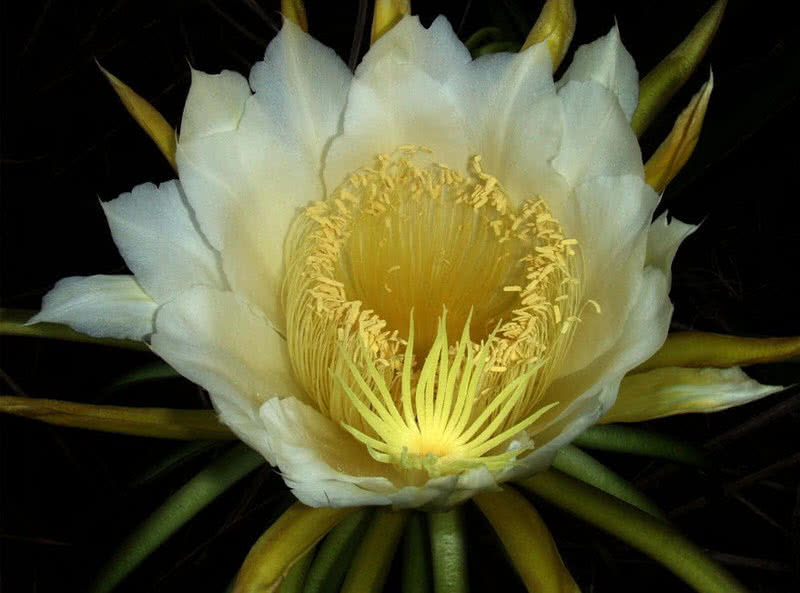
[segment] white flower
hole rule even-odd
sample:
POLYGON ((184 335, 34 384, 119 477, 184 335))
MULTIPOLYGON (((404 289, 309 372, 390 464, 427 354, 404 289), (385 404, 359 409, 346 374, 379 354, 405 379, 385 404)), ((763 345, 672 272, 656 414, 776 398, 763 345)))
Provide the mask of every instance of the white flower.
POLYGON ((563 78, 555 84, 546 43, 517 54, 493 54, 474 61, 443 17, 426 30, 415 17, 407 17, 375 43, 353 76, 335 54, 287 21, 247 80, 233 71, 213 76, 194 71, 176 155, 181 179, 156 186, 148 183, 103 205, 114 239, 134 275, 64 279, 47 295, 36 321, 58 321, 92 335, 143 339, 175 369, 208 390, 223 421, 275 466, 301 501, 312 506, 390 504, 400 507, 453 505, 482 489, 547 468, 557 450, 595 422, 614 402, 622 375, 651 355, 665 340, 672 309, 668 296, 671 258, 692 227, 663 217, 650 224, 659 196, 644 182, 641 152, 629 123, 637 104, 638 76, 616 30, 579 50, 563 78))

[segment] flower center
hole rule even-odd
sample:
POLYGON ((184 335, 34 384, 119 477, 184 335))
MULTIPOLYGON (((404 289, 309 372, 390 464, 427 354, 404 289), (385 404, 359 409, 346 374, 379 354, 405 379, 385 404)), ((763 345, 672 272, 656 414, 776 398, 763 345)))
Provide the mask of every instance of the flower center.
POLYGON ((432 161, 426 150, 403 146, 391 155, 379 155, 373 165, 356 170, 325 200, 309 206, 295 222, 287 240, 283 299, 287 320, 287 338, 293 370, 306 391, 308 402, 364 443, 374 458, 406 469, 426 469, 430 475, 454 473, 480 464, 499 471, 533 446, 529 438, 519 436, 557 404, 544 398, 570 343, 582 306, 580 256, 574 240, 567 239, 542 199, 529 199, 514 208, 497 179, 482 170, 479 157, 473 157, 467 176, 432 161))

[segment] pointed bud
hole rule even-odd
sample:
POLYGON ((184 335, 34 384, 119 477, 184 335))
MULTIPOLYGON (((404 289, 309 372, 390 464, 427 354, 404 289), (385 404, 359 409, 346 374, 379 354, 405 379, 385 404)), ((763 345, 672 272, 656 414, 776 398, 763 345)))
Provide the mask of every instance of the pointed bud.
POLYGON ((175 158, 176 148, 176 136, 174 130, 160 113, 151 105, 120 80, 104 68, 98 62, 97 65, 108 80, 130 114, 154 142, 159 149, 169 162, 173 169, 177 171, 177 166, 175 158))
POLYGON ((712 367, 723 368, 781 361, 800 356, 800 337, 762 338, 741 337, 695 331, 683 331, 670 334, 662 347, 649 359, 630 372, 637 373, 656 368, 676 366, 683 367, 712 367))
POLYGON ((523 46, 521 52, 533 45, 543 41, 547 41, 553 64, 553 72, 557 69, 566 54, 574 33, 576 24, 576 13, 573 0, 547 0, 540 13, 539 17, 530 32, 523 46))
POLYGON ((637 135, 641 135, 676 92, 684 85, 705 54, 719 26, 728 0, 718 0, 704 15, 684 41, 669 54, 640 81, 639 104, 632 121, 632 127, 637 135))
POLYGON ((302 0, 281 0, 281 12, 283 17, 297 25, 304 31, 308 33, 308 26, 306 14, 303 2, 302 0))
POLYGON ((697 143, 713 86, 713 73, 709 79, 681 113, 677 119, 670 133, 647 162, 645 166, 645 180, 656 192, 661 193, 682 168, 693 152, 697 143))
POLYGON ((404 16, 410 13, 410 0, 375 0, 371 34, 371 45, 375 43, 378 39, 395 25, 404 16))

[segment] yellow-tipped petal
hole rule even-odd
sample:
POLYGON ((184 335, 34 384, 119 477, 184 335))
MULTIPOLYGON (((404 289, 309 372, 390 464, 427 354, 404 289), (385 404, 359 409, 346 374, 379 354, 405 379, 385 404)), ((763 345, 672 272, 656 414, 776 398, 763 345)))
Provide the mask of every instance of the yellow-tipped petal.
POLYGON ((406 15, 410 13, 410 0, 375 0, 371 34, 371 44, 373 44, 384 34, 406 15))
POLYGON ((752 338, 694 331, 671 333, 662 347, 653 356, 631 372, 633 374, 661 367, 712 367, 723 368, 781 361, 800 356, 800 337, 770 338, 752 338))
POLYGON ((175 158, 176 148, 176 136, 174 130, 160 113, 156 109, 124 83, 104 68, 98 62, 98 66, 106 77, 128 111, 142 128, 150 137, 171 165, 173 169, 177 171, 177 166, 175 158))
POLYGON ((302 0, 281 0, 281 12, 284 17, 300 27, 303 31, 308 32, 308 24, 304 4, 302 0))
POLYGON ((56 425, 140 436, 183 440, 204 439, 231 440, 237 438, 227 427, 219 422, 216 413, 211 410, 187 410, 163 408, 135 408, 87 404, 57 400, 10 396, 0 396, 0 413, 7 413, 41 421, 56 425))
POLYGON ((728 0, 718 0, 703 16, 683 42, 677 47, 643 78, 640 84, 639 103, 631 124, 636 134, 641 135, 674 94, 683 86, 705 54, 719 26, 728 0))
POLYGON ((738 367, 723 369, 665 367, 638 374, 626 376, 622 381, 615 404, 600 421, 601 423, 624 422, 637 422, 684 413, 715 412, 746 403, 782 390, 781 386, 762 385, 749 377, 738 367))
POLYGON ((572 0, 547 0, 541 11, 537 20, 530 32, 521 50, 522 51, 533 45, 546 40, 551 54, 554 71, 559 67, 570 45, 576 27, 576 11, 572 0))
POLYGON ((390 508, 380 508, 376 511, 375 516, 359 546, 341 589, 341 593, 378 593, 382 590, 391 566, 395 551, 402 535, 405 524, 408 518, 408 512, 400 510, 395 511, 390 508))
POLYGON ((358 508, 312 508, 298 502, 291 506, 254 544, 239 571, 233 589, 233 593, 269 593, 277 591, 290 568, 296 562, 336 525, 358 508))
POLYGON ((564 565, 547 526, 533 507, 522 495, 507 485, 501 492, 483 492, 473 499, 492 525, 506 549, 511 560, 530 593, 580 593, 579 589, 564 565))
POLYGON ((661 193, 686 163, 693 152, 698 141, 713 86, 713 74, 681 113, 677 119, 670 133, 647 162, 645 166, 645 180, 656 192, 661 193))

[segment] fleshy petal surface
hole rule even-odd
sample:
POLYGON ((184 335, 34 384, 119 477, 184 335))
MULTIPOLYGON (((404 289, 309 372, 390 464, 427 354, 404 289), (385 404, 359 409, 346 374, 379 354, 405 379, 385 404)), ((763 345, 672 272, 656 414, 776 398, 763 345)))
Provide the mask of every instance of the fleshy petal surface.
POLYGON ((215 75, 208 74, 192 69, 190 90, 187 98, 180 129, 180 141, 186 143, 210 135, 233 130, 238 126, 247 100, 252 94, 246 79, 239 73, 227 70, 215 75))
POLYGON ((88 277, 72 277, 61 279, 43 299, 41 311, 27 323, 50 322, 65 324, 77 331, 96 337, 141 340, 153 331, 153 318, 157 305, 142 289, 133 276, 125 275, 97 275, 88 277))
POLYGON ((574 219, 564 211, 561 219, 567 235, 578 240, 584 262, 583 289, 584 297, 596 301, 600 307, 599 313, 589 306, 584 309, 569 353, 559 371, 562 376, 583 368, 613 345, 624 330, 624 325, 619 321, 627 318, 640 290, 646 254, 647 234, 652 214, 658 202, 658 195, 637 176, 597 177, 576 188, 573 195, 574 219))
MULTIPOLYGON (((245 100, 243 113, 236 127, 228 131, 200 137, 191 135, 178 143, 177 158, 182 184, 204 234, 221 255, 223 268, 233 290, 257 304, 279 328, 284 324, 279 299, 282 261, 283 239, 299 207, 325 196, 321 177, 322 156, 331 138, 338 131, 351 74, 333 51, 314 40, 288 20, 267 49, 265 60, 253 67, 250 83, 256 93, 245 100)), ((187 105, 184 117, 192 121, 206 104, 199 99, 187 105)), ((214 81, 221 88, 204 90, 205 95, 225 92, 229 81, 223 79, 214 81)))
POLYGON ((180 373, 209 391, 223 421, 245 441, 271 460, 263 427, 258 419, 258 409, 264 401, 274 397, 297 396, 302 393, 294 380, 284 340, 271 326, 261 311, 239 295, 199 286, 191 288, 160 308, 155 318, 155 332, 151 339, 151 348, 180 373))
POLYGON ((578 48, 571 64, 559 82, 559 87, 571 81, 593 81, 610 90, 617 98, 626 118, 630 122, 638 104, 638 73, 633 59, 622 44, 618 27, 615 25, 607 35, 578 48))
POLYGON ((667 212, 663 212, 651 225, 648 236, 646 264, 656 266, 664 271, 670 286, 672 274, 671 269, 674 258, 680 245, 686 238, 697 230, 700 226, 688 224, 674 218, 667 220, 667 212))
POLYGON ((433 150, 433 160, 463 171, 467 165, 468 153, 463 121, 442 79, 452 68, 462 66, 469 61, 468 51, 455 39, 447 20, 438 19, 429 30, 422 27, 417 17, 406 17, 376 42, 356 71, 347 101, 342 134, 334 139, 326 157, 324 175, 327 190, 333 190, 351 173, 363 166, 373 165, 377 155, 391 152, 403 145, 421 146, 433 150))
POLYGON ((562 141, 559 152, 552 163, 556 171, 563 175, 573 188, 595 177, 604 176, 636 175, 643 178, 644 169, 639 144, 615 96, 610 90, 595 82, 570 81, 559 90, 558 95, 562 102, 564 123, 562 141))
POLYGON ((163 303, 191 285, 202 284, 221 289, 227 285, 222 275, 217 255, 201 235, 186 204, 178 181, 170 181, 157 186, 151 183, 141 185, 113 200, 102 204, 115 242, 126 262, 140 284, 156 302, 163 303))
POLYGON ((563 179, 550 165, 550 160, 557 154, 562 135, 562 110, 552 79, 550 53, 544 42, 518 54, 500 53, 480 57, 463 68, 446 84, 467 126, 469 153, 481 155, 484 170, 497 177, 515 203, 537 196, 557 196, 565 193, 563 179))

